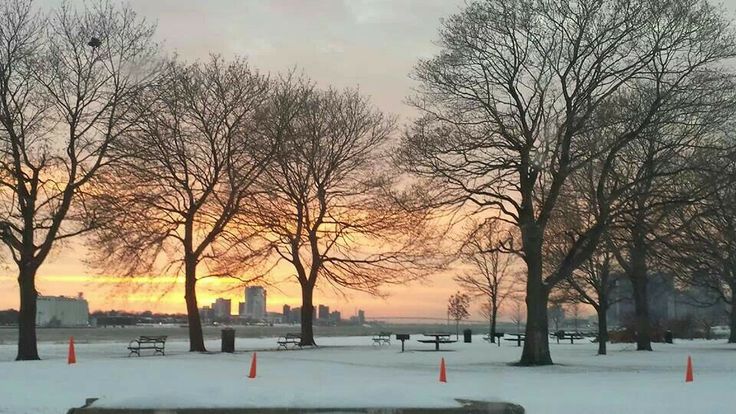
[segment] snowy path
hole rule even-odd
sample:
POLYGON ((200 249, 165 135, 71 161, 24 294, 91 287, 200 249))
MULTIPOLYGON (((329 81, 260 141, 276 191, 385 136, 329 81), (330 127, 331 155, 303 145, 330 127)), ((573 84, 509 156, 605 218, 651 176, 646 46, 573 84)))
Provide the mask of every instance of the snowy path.
MULTIPOLYGON (((656 352, 635 352, 629 344, 611 344, 610 356, 595 357, 596 345, 589 343, 551 345, 556 366, 535 368, 512 367, 507 364, 519 359, 520 349, 506 341, 500 348, 475 338, 472 344, 456 343, 443 352, 423 352, 429 347, 411 340, 406 343, 410 352, 400 353, 400 343, 381 348, 370 346, 370 337, 336 337, 319 339, 320 349, 275 352, 275 338, 237 339, 236 354, 188 354, 186 342, 167 343, 167 357, 128 358, 123 343, 77 344, 77 365, 66 365, 66 344, 41 343, 42 362, 13 362, 15 346, 0 344, 0 413, 63 413, 68 408, 81 405, 87 397, 100 397, 99 405, 118 407, 357 406, 450 406, 458 398, 515 402, 524 406, 528 413, 730 413, 736 410, 736 347, 720 341, 682 341, 674 345, 655 344, 656 352), (683 383, 687 354, 692 355, 695 368, 695 383, 683 383), (250 380, 246 378, 253 349, 258 349, 258 378, 250 380), (442 384, 437 381, 440 356, 447 360, 448 384, 442 384)), ((219 341, 208 341, 209 350, 219 349, 219 341)))

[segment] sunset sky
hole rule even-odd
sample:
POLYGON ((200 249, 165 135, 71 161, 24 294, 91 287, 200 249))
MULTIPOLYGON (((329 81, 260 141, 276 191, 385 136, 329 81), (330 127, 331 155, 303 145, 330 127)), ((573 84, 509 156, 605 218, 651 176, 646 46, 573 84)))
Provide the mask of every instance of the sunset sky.
MULTIPOLYGON (((189 0, 130 0, 129 4, 142 15, 158 23, 157 35, 164 51, 174 53, 185 59, 201 59, 212 53, 230 57, 237 55, 246 56, 253 66, 265 72, 284 72, 296 66, 322 85, 331 84, 338 87, 357 86, 382 110, 398 115, 402 123, 410 120, 414 113, 404 102, 414 85, 408 76, 418 58, 431 56, 438 50, 434 44, 441 19, 459 10, 464 0, 227 0, 211 1, 189 0)), ((93 309, 121 309, 184 312, 182 285, 170 279, 158 279, 155 285, 144 279, 131 284, 125 291, 115 288, 119 280, 108 276, 95 276, 83 263, 86 251, 74 243, 57 249, 54 256, 40 269, 38 280, 39 291, 45 295, 73 295, 83 291, 93 309)), ((447 297, 457 289, 450 276, 429 276, 424 283, 386 289, 389 298, 383 299, 356 293, 344 298, 330 291, 317 292, 316 303, 327 304, 349 317, 357 309, 364 309, 369 316, 445 316, 447 297)), ((18 308, 18 294, 14 264, 7 260, 0 275, 0 308, 18 308)), ((269 311, 280 311, 283 303, 299 306, 298 285, 283 282, 277 288, 269 288, 269 311)), ((242 289, 226 294, 201 287, 200 305, 209 304, 218 296, 233 297, 233 312, 237 312, 237 301, 242 300, 242 289)), ((37 0, 38 7, 48 8, 58 4, 58 0, 37 0)), ((736 0, 725 2, 730 13, 735 9, 736 0)), ((473 317, 478 319, 476 303, 473 317)))
MULTIPOLYGON (((230 57, 238 55, 247 57, 252 65, 262 71, 274 73, 299 68, 320 84, 340 87, 357 86, 382 110, 399 116, 404 123, 414 114, 403 102, 411 92, 412 82, 408 76, 418 58, 431 56, 437 49, 434 43, 440 19, 458 10, 463 0, 333 0, 321 1, 286 0, 214 1, 184 0, 134 0, 127 2, 143 16, 158 23, 157 35, 163 50, 189 60, 205 58, 212 53, 230 57)), ((156 278, 154 283, 142 278, 126 285, 124 290, 117 287, 119 280, 110 276, 92 274, 83 262, 87 252, 76 243, 56 250, 55 255, 39 270, 38 287, 42 295, 73 295, 83 291, 93 309, 121 309, 184 312, 183 286, 170 278, 156 278)), ((385 289, 389 296, 385 299, 350 293, 347 299, 329 290, 316 293, 316 303, 324 303, 350 317, 357 309, 364 309, 369 316, 446 316, 446 298, 457 289, 450 278, 434 276, 420 284, 385 289)), ((18 293, 14 263, 6 262, 0 277, 0 308, 18 308, 18 293)), ((275 288, 269 288, 268 305, 270 311, 280 311, 283 303, 299 306, 299 287, 293 283, 281 283, 275 288)), ((242 301, 242 289, 227 293, 200 285, 200 305, 209 304, 218 296, 232 297, 233 312, 237 312, 237 301, 242 301)), ((56 0, 35 0, 38 7, 49 8, 61 3, 56 0)))

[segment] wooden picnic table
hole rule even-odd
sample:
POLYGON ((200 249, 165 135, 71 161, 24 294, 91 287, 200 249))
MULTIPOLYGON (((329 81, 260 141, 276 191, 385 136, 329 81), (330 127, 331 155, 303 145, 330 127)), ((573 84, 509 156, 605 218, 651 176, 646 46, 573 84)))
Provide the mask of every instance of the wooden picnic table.
POLYGON ((553 334, 556 337, 557 341, 558 345, 559 344, 561 339, 566 340, 564 339, 569 339, 571 344, 574 344, 574 340, 576 339, 580 340, 586 338, 579 332, 572 332, 558 331, 553 334))
POLYGON ((417 341, 424 343, 435 343, 435 352, 440 350, 439 346, 441 342, 444 344, 458 342, 450 339, 450 333, 425 333, 422 335, 429 337, 433 337, 436 339, 420 339, 417 341))
POLYGON ((520 347, 521 346, 521 342, 525 340, 525 333, 508 333, 505 335, 513 336, 517 338, 507 338, 504 340, 511 341, 515 341, 517 342, 517 346, 520 347))

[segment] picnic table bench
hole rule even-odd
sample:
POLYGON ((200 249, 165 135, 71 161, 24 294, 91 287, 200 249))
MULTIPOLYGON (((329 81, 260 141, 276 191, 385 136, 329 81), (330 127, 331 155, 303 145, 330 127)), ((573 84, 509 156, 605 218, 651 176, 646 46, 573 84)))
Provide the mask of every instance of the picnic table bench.
POLYGON ((512 341, 517 342, 517 346, 519 347, 521 346, 521 342, 525 340, 525 333, 509 333, 508 335, 515 337, 516 338, 505 338, 506 341, 512 341))
POLYGON ((130 351, 129 356, 135 354, 141 356, 140 350, 154 350, 154 355, 158 354, 165 355, 165 345, 167 336, 141 336, 130 341, 127 349, 130 351))
POLYGON ((454 343, 458 341, 450 339, 450 334, 444 333, 436 333, 426 334, 425 332, 424 336, 433 337, 435 339, 420 339, 417 341, 424 343, 435 343, 435 351, 440 351, 439 345, 442 344, 454 343))
POLYGON ((301 334, 295 333, 288 333, 283 336, 279 337, 277 341, 278 346, 277 350, 283 349, 287 351, 290 344, 292 349, 297 347, 301 348, 301 334))
MULTIPOLYGON (((501 340, 505 334, 502 332, 495 332, 494 335, 497 344, 500 348, 501 340)), ((491 338, 490 333, 483 336, 483 340, 484 340, 490 343, 491 342, 491 338)))
POLYGON ((558 344, 559 344, 561 339, 566 340, 564 339, 569 339, 571 344, 574 344, 574 339, 580 340, 586 338, 579 332, 566 332, 561 330, 554 333, 553 332, 553 337, 557 338, 556 339, 558 344))
POLYGON ((391 333, 389 332, 381 332, 373 336, 372 341, 373 341, 373 345, 380 345, 378 346, 386 345, 390 345, 390 339, 391 333))

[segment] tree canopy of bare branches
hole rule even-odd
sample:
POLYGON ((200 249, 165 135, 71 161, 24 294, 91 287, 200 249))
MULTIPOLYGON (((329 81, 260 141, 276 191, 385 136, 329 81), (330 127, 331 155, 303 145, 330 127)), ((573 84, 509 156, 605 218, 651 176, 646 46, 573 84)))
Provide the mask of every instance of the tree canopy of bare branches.
POLYGON ((518 292, 518 277, 512 266, 516 257, 513 253, 507 252, 507 248, 513 245, 513 234, 506 229, 504 223, 491 219, 473 227, 461 249, 461 261, 465 264, 470 266, 470 270, 454 278, 463 290, 472 297, 480 298, 483 302, 481 311, 489 317, 489 335, 491 343, 495 343, 496 324, 498 313, 506 298, 518 292))
MULTIPOLYGON (((707 170, 701 170, 700 185, 709 190, 706 197, 674 212, 669 222, 674 230, 673 235, 664 241, 664 247, 658 255, 682 284, 704 290, 719 300, 729 305, 729 320, 730 330, 729 343, 736 343, 736 251, 736 193, 734 189, 736 184, 736 171, 733 159, 733 145, 726 145, 728 151, 713 151, 711 155, 707 170)), ((733 140, 730 122, 727 127, 725 144, 733 140)), ((701 305, 712 305, 712 303, 704 303, 701 305)))
POLYGON ((448 309, 447 307, 448 316, 456 322, 456 337, 459 337, 459 322, 464 319, 468 318, 470 314, 469 309, 471 299, 469 295, 458 291, 449 297, 448 302, 448 309))
POLYGON ((19 338, 17 360, 38 359, 35 328, 37 291, 35 281, 37 272, 55 245, 95 227, 95 219, 86 214, 86 204, 82 191, 109 162, 108 152, 111 145, 129 130, 135 118, 131 102, 145 88, 156 71, 153 62, 156 48, 151 39, 155 28, 127 8, 118 8, 109 3, 99 3, 77 8, 66 3, 48 14, 37 12, 29 0, 11 0, 0 3, 0 186, 0 228, 2 241, 17 266, 20 294, 19 338), (93 46, 88 45, 93 37, 99 41, 93 46))
POLYGON ((370 105, 369 101, 356 90, 317 89, 310 81, 292 74, 282 77, 277 84, 267 118, 267 132, 282 141, 274 162, 262 177, 266 194, 260 202, 259 224, 273 245, 277 259, 290 265, 302 289, 301 325, 303 345, 313 345, 313 290, 318 283, 328 284, 338 290, 346 289, 378 294, 382 285, 402 283, 420 276, 420 263, 428 256, 424 253, 431 245, 426 238, 425 225, 429 215, 426 211, 415 207, 414 194, 396 192, 395 177, 389 176, 386 152, 395 121, 370 105))
POLYGON ((550 290, 567 277, 593 253, 610 219, 612 207, 628 186, 610 188, 612 173, 623 149, 644 131, 661 122, 662 109, 695 85, 699 75, 715 69, 711 66, 734 55, 732 28, 717 9, 699 0, 664 2, 616 0, 585 2, 562 1, 487 0, 470 2, 466 9, 445 21, 440 33, 441 51, 433 58, 421 61, 414 74, 421 85, 413 103, 423 114, 405 137, 399 160, 408 170, 430 181, 437 190, 437 203, 470 205, 479 210, 498 209, 506 220, 519 229, 521 236, 520 253, 527 267, 526 301, 528 316, 521 365, 544 365, 552 363, 548 345, 547 302, 550 290), (594 161, 599 165, 593 178, 597 211, 594 220, 578 234, 558 263, 544 263, 543 254, 547 227, 557 208, 569 176, 594 161), (632 93, 637 99, 628 102, 637 112, 627 112, 616 133, 602 141, 592 140, 609 105, 632 93))
POLYGON ((197 281, 204 277, 242 277, 243 267, 253 263, 247 260, 227 260, 228 255, 241 258, 257 251, 252 237, 256 230, 248 224, 246 211, 259 188, 256 181, 270 161, 278 146, 271 136, 260 131, 260 110, 269 99, 269 80, 254 71, 242 60, 225 61, 217 56, 203 63, 184 64, 174 61, 168 62, 155 86, 137 100, 138 121, 135 127, 112 147, 115 169, 99 177, 95 185, 101 190, 93 198, 101 226, 91 244, 97 250, 96 263, 99 267, 123 276, 166 274, 183 275, 191 351, 205 351, 196 293, 197 281))

